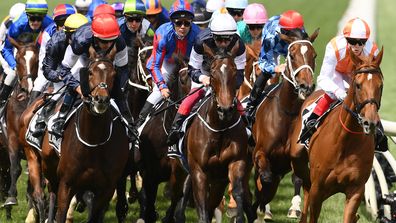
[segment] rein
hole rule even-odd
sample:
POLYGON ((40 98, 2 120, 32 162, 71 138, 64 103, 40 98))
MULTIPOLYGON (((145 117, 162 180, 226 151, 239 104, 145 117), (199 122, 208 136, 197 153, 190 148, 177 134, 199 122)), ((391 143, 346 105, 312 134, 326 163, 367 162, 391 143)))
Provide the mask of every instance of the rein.
POLYGON ((147 81, 150 77, 149 75, 146 75, 142 60, 141 59, 141 53, 148 51, 153 49, 153 46, 147 46, 142 48, 139 48, 138 53, 137 64, 137 68, 138 79, 143 82, 144 82, 144 85, 138 84, 128 79, 128 84, 139 89, 151 92, 150 87, 147 81))

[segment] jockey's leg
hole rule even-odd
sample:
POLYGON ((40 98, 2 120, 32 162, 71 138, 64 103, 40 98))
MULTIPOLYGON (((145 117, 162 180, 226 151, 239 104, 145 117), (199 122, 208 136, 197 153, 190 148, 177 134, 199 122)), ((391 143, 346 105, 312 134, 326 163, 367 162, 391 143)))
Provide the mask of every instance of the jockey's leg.
POLYGON ((248 117, 250 124, 249 124, 250 126, 253 121, 253 113, 255 109, 259 102, 259 100, 261 96, 265 86, 268 80, 272 77, 271 74, 267 73, 261 73, 258 77, 254 84, 249 97, 246 108, 246 116, 248 117))
POLYGON ((135 142, 138 138, 138 134, 134 125, 134 120, 129 108, 128 104, 125 98, 124 97, 116 101, 115 99, 115 101, 120 110, 122 116, 126 119, 128 127, 128 137, 130 142, 135 142))
POLYGON ((154 106, 154 104, 153 104, 148 101, 146 101, 138 116, 138 118, 135 123, 135 126, 137 130, 145 121, 147 117, 151 112, 154 106))
POLYGON ((73 105, 74 99, 76 98, 77 94, 74 90, 69 90, 69 91, 65 96, 62 104, 57 117, 54 119, 53 123, 54 123, 51 130, 52 130, 52 134, 56 135, 58 137, 62 137, 63 133, 64 123, 65 125, 66 118, 73 105))
POLYGON ((48 103, 49 104, 45 105, 38 115, 37 120, 35 126, 35 131, 31 134, 35 137, 37 137, 42 136, 45 131, 46 127, 46 125, 45 121, 49 113, 52 111, 55 106, 57 101, 51 99, 48 103))
POLYGON ((30 94, 29 103, 30 104, 37 98, 39 97, 44 90, 48 83, 48 81, 43 74, 43 72, 41 71, 38 72, 38 77, 35 79, 32 91, 30 94))
MULTIPOLYGON (((200 89, 183 100, 181 104, 173 121, 168 137, 167 142, 168 146, 171 146, 175 144, 180 139, 181 135, 180 133, 181 127, 184 121, 188 116, 190 113, 193 107, 200 99, 204 97, 206 92, 204 89, 200 89)), ((189 92, 193 92, 197 88, 192 88, 189 92)), ((168 156, 171 155, 168 152, 168 156)))
POLYGON ((12 91, 15 84, 15 82, 17 78, 15 72, 15 70, 9 69, 9 73, 7 73, 7 76, 4 81, 4 85, 0 94, 0 114, 2 114, 5 107, 5 105, 12 91))
POLYGON ((388 139, 384 132, 384 129, 382 123, 380 122, 377 128, 376 134, 375 135, 376 143, 375 150, 384 152, 388 150, 388 139))
POLYGON ((328 110, 330 106, 330 105, 336 100, 332 98, 327 94, 323 94, 325 95, 321 98, 320 98, 318 102, 310 116, 308 117, 304 124, 300 139, 301 142, 304 142, 312 136, 312 135, 316 130, 317 119, 321 116, 328 110))

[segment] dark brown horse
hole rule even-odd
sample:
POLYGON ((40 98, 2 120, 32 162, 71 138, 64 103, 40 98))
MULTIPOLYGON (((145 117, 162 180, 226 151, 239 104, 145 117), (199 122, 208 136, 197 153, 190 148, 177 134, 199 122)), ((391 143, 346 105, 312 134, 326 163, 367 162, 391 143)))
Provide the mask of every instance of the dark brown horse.
MULTIPOLYGON (((375 142, 375 135, 376 127, 380 121, 378 111, 380 107, 383 85, 383 76, 379 66, 382 60, 383 50, 381 50, 377 57, 359 58, 350 50, 351 58, 355 68, 351 78, 350 88, 345 99, 342 104, 334 109, 327 115, 310 140, 308 152, 302 145, 296 143, 301 129, 301 118, 298 118, 291 138, 291 155, 293 168, 296 174, 303 178, 304 186, 304 207, 301 222, 307 222, 308 206, 310 209, 310 223, 317 222, 321 211, 322 203, 331 196, 340 192, 346 194, 343 223, 357 222, 358 218, 356 214, 364 193, 365 184, 370 175, 373 161, 375 142), (308 159, 310 168, 308 170, 308 159)), ((323 95, 323 91, 317 91, 309 97, 303 105, 303 109, 319 97, 323 95)))
MULTIPOLYGON (((177 163, 167 157, 167 153, 168 147, 166 143, 167 137, 169 131, 176 112, 176 106, 172 106, 163 112, 152 116, 143 129, 140 136, 140 148, 142 157, 143 169, 143 186, 146 196, 146 208, 142 210, 141 217, 143 217, 146 223, 156 222, 156 217, 155 202, 157 195, 158 185, 162 182, 166 182, 170 180, 172 185, 176 183, 176 178, 170 176, 177 163)), ((168 86, 172 93, 169 101, 177 101, 189 92, 191 83, 187 71, 187 63, 179 56, 173 56, 176 64, 175 69, 169 80, 168 86)), ((165 222, 173 222, 173 217, 177 202, 181 195, 182 187, 175 188, 172 192, 177 194, 176 198, 172 199, 172 203, 167 212, 166 217, 162 220, 165 222)), ((172 102, 165 102, 157 109, 162 109, 168 106, 172 102)), ((184 170, 181 173, 176 175, 181 177, 182 182, 185 175, 184 170)))
POLYGON ((45 177, 49 180, 52 191, 57 191, 58 208, 56 218, 58 222, 65 222, 67 210, 72 197, 76 194, 86 191, 91 191, 94 195, 91 212, 89 213, 88 222, 103 222, 104 213, 117 185, 117 183, 123 172, 128 158, 128 139, 125 131, 125 127, 122 123, 118 114, 110 105, 110 94, 116 74, 113 61, 116 51, 115 45, 108 54, 103 57, 99 56, 91 46, 90 50, 89 79, 90 94, 88 100, 84 100, 84 104, 79 107, 66 126, 64 132, 61 155, 58 164, 56 155, 53 149, 49 144, 48 139, 48 131, 44 136, 42 148, 42 167, 45 177))
POLYGON ((184 150, 187 157, 191 178, 194 198, 198 214, 199 222, 210 222, 215 209, 222 200, 224 191, 230 181, 233 188, 232 192, 238 207, 238 215, 236 221, 243 222, 243 210, 245 195, 247 188, 242 185, 248 175, 246 172, 248 156, 247 145, 247 137, 244 125, 236 108, 237 103, 236 92, 236 66, 234 62, 235 51, 240 47, 237 44, 231 51, 231 55, 216 55, 204 44, 205 54, 212 58, 210 77, 211 79, 212 96, 205 101, 192 121, 191 125, 186 132, 184 150))
POLYGON ((318 35, 318 29, 310 37, 305 33, 298 30, 293 30, 290 35, 286 35, 280 34, 280 38, 289 44, 286 60, 287 65, 285 71, 282 75, 282 81, 269 92, 264 100, 257 108, 256 119, 252 130, 256 145, 253 152, 253 161, 255 166, 256 172, 255 176, 257 189, 257 201, 255 206, 259 205, 261 210, 264 210, 264 206, 272 200, 276 192, 281 179, 287 173, 291 170, 289 155, 289 147, 286 142, 288 138, 288 129, 284 126, 289 126, 294 118, 296 118, 304 99, 314 91, 314 74, 316 53, 312 45, 312 43, 318 35))
POLYGON ((29 93, 33 87, 33 81, 37 75, 38 67, 38 49, 36 44, 31 35, 27 34, 23 34, 17 41, 9 37, 11 43, 17 50, 16 57, 17 64, 16 69, 17 79, 17 83, 5 109, 4 117, 7 128, 3 129, 3 133, 1 137, 4 137, 2 141, 6 142, 5 149, 7 147, 10 164, 11 183, 8 192, 8 196, 4 204, 5 205, 17 205, 17 179, 19 178, 22 169, 20 163, 21 158, 24 158, 23 148, 21 143, 19 140, 19 118, 20 116, 26 108, 28 101, 29 93))

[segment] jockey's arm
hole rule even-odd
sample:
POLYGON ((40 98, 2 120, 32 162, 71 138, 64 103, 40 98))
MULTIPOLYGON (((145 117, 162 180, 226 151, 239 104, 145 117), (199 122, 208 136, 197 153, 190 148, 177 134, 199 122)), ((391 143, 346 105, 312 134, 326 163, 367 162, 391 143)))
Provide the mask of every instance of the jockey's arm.
POLYGON ((236 65, 237 71, 237 90, 242 85, 244 78, 244 71, 246 64, 246 48, 242 41, 242 39, 240 39, 239 44, 239 48, 238 50, 235 58, 234 61, 236 65))
POLYGON ((69 45, 66 50, 65 55, 60 67, 57 69, 59 73, 58 74, 62 81, 70 87, 74 89, 79 85, 79 82, 75 79, 71 73, 71 69, 76 63, 79 58, 79 55, 75 54, 72 49, 71 45, 69 45))
POLYGON ((7 28, 4 22, 2 22, 0 26, 0 46, 3 45, 5 38, 6 38, 7 28))
POLYGON ((162 74, 161 69, 160 71, 166 52, 166 41, 164 38, 160 37, 159 38, 157 34, 154 36, 153 49, 152 54, 147 62, 146 67, 150 72, 156 85, 157 85, 160 90, 167 88, 168 88, 162 74))
POLYGON ((258 63, 260 69, 263 73, 264 74, 270 74, 273 78, 275 74, 275 69, 277 62, 276 57, 277 59, 279 55, 275 50, 275 39, 273 38, 268 38, 263 40, 262 46, 261 48, 260 55, 258 63))
POLYGON ((117 44, 116 46, 118 51, 115 56, 114 61, 118 78, 116 79, 120 82, 118 87, 120 87, 122 92, 123 92, 129 77, 128 60, 128 54, 126 45, 122 38, 118 38, 117 40, 117 44))
POLYGON ((15 26, 15 24, 12 24, 9 29, 7 35, 4 46, 2 50, 2 53, 3 57, 7 62, 10 67, 10 68, 15 69, 16 67, 16 62, 13 51, 14 49, 13 45, 11 43, 8 39, 8 37, 10 37, 16 40, 18 37, 20 33, 18 30, 18 27, 15 26))
POLYGON ((191 51, 188 69, 188 73, 190 77, 193 81, 197 83, 201 83, 204 77, 200 77, 202 76, 206 76, 207 75, 203 75, 201 70, 203 61, 203 50, 202 48, 202 53, 200 47, 196 44, 195 44, 191 51))
POLYGON ((47 32, 44 32, 42 35, 41 46, 40 44, 39 55, 39 68, 38 72, 40 76, 40 73, 43 73, 43 64, 46 53, 47 44, 50 39, 51 38, 47 32))

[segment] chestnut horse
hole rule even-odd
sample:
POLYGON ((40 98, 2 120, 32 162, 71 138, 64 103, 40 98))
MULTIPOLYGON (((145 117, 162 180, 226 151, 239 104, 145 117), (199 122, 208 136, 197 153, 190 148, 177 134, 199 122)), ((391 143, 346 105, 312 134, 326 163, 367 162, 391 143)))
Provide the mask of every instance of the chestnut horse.
POLYGON ((282 74, 282 81, 270 90, 263 102, 258 106, 256 114, 256 120, 253 126, 252 130, 256 145, 253 152, 253 160, 256 171, 255 175, 257 190, 257 200, 255 206, 259 205, 260 210, 264 210, 265 205, 271 201, 275 195, 279 184, 283 176, 291 170, 289 154, 289 148, 286 142, 288 138, 288 129, 284 126, 289 126, 296 117, 304 99, 314 91, 314 74, 316 53, 313 47, 312 43, 318 35, 319 30, 317 30, 310 36, 296 29, 291 31, 289 35, 279 34, 281 39, 289 44, 286 59, 286 70, 282 74))
MULTIPOLYGON (((350 50, 351 59, 355 67, 346 97, 342 104, 331 111, 324 119, 310 140, 308 152, 302 145, 297 143, 301 127, 301 117, 296 120, 295 127, 291 139, 291 155, 293 168, 296 174, 304 179, 304 207, 301 222, 306 222, 309 207, 311 223, 317 222, 321 211, 322 203, 331 196, 340 192, 346 194, 343 222, 349 223, 358 221, 356 214, 364 193, 365 184, 370 175, 373 161, 375 142, 375 135, 376 127, 380 121, 378 111, 380 107, 383 84, 383 76, 379 66, 382 60, 383 48, 376 57, 359 58, 350 50)), ((305 107, 323 95, 323 91, 317 91, 308 98, 304 104, 301 113, 305 107)))
POLYGON ((24 158, 23 147, 18 137, 19 135, 19 118, 27 106, 29 94, 33 87, 33 83, 38 71, 38 48, 31 34, 22 34, 17 40, 10 38, 9 39, 12 45, 17 49, 16 58, 17 63, 16 72, 18 78, 17 83, 5 109, 4 117, 7 128, 3 130, 2 138, 5 143, 5 148, 7 149, 10 163, 10 169, 11 183, 8 192, 8 196, 4 204, 5 206, 17 204, 17 180, 21 174, 22 168, 20 164, 21 158, 24 158))
MULTIPOLYGON (((186 132, 185 138, 185 142, 183 150, 187 157, 191 178, 193 190, 193 194, 198 214, 199 222, 204 223, 210 222, 213 216, 215 209, 222 200, 225 188, 231 181, 233 198, 236 200, 238 215, 235 222, 242 222, 244 218, 243 214, 244 208, 249 206, 245 198, 248 189, 244 183, 249 175, 247 172, 248 164, 247 136, 244 123, 241 121, 241 117, 237 110, 236 85, 236 66, 234 62, 235 53, 239 46, 237 43, 231 51, 231 55, 215 55, 210 48, 204 45, 205 54, 209 56, 212 60, 210 74, 212 94, 200 107, 197 114, 193 119, 190 126, 186 132)), ((181 167, 173 171, 180 171, 181 167)), ((250 217, 249 221, 254 220, 250 217)))

